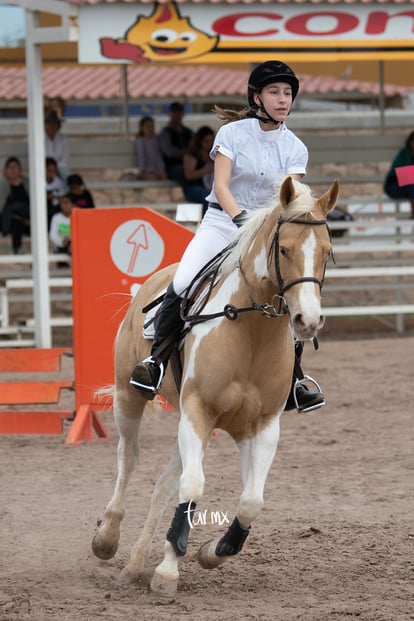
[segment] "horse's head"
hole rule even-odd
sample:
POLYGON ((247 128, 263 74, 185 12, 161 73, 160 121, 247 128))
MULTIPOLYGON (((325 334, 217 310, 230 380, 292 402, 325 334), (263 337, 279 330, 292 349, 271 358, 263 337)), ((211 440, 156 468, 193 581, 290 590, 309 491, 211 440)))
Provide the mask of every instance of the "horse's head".
POLYGON ((323 325, 324 319, 321 310, 321 292, 327 260, 331 252, 331 241, 326 216, 335 206, 338 197, 339 183, 335 180, 328 191, 318 198, 313 196, 309 187, 287 177, 282 184, 279 196, 279 203, 273 208, 258 210, 249 216, 246 223, 239 230, 231 250, 221 266, 222 283, 229 277, 232 290, 236 291, 239 284, 244 295, 252 304, 251 308, 268 317, 289 315, 291 325, 297 338, 301 340, 312 338, 323 325))
POLYGON ((284 300, 285 308, 289 314, 292 327, 297 338, 303 340, 312 338, 324 324, 324 318, 321 309, 321 290, 324 278, 326 263, 331 251, 331 241, 326 219, 327 214, 335 207, 339 191, 339 181, 334 181, 328 191, 318 198, 313 197, 308 186, 294 181, 288 176, 282 184, 280 191, 280 213, 276 227, 269 257, 273 257, 279 294, 284 300))

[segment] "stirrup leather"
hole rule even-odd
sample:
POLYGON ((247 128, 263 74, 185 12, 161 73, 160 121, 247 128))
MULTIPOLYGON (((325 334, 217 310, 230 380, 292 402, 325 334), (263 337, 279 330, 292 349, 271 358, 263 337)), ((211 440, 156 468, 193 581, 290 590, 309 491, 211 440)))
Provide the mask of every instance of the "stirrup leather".
POLYGON ((315 379, 308 375, 304 375, 301 379, 296 378, 294 385, 292 390, 294 403, 296 408, 300 413, 304 413, 312 411, 320 408, 324 406, 325 404, 324 394, 320 385, 315 379), (306 389, 308 383, 312 384, 316 389, 317 392, 321 393, 323 400, 318 403, 305 407, 301 409, 300 408, 296 394, 298 387, 302 386, 306 389))

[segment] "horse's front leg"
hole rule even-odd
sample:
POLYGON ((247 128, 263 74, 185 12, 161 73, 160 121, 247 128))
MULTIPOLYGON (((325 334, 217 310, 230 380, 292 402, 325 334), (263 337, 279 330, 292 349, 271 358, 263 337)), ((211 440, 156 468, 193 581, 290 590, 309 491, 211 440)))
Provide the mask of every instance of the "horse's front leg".
POLYGON ((92 541, 92 551, 99 559, 108 560, 114 556, 118 548, 120 533, 120 524, 124 516, 124 502, 127 485, 137 461, 139 452, 138 437, 142 412, 145 406, 145 402, 141 397, 133 399, 135 403, 134 417, 128 417, 122 413, 128 402, 128 396, 126 402, 115 393, 114 400, 114 415, 119 435, 117 451, 117 461, 118 467, 117 478, 114 493, 104 512, 104 516, 92 541))
POLYGON ((198 559, 201 566, 206 569, 212 569, 218 567, 229 557, 238 554, 241 550, 250 530, 250 526, 262 510, 264 503, 264 487, 271 466, 275 456, 280 434, 279 416, 276 416, 268 427, 264 429, 253 438, 242 440, 239 444, 241 473, 243 488, 237 509, 235 518, 223 537, 204 544, 199 550, 198 559))
MULTIPOLYGON (((183 407, 178 432, 178 442, 182 465, 182 471, 179 487, 179 503, 170 527, 164 547, 164 559, 156 568, 151 584, 151 590, 166 599, 172 601, 176 593, 179 575, 178 560, 186 554, 192 518, 197 501, 202 497, 204 490, 204 475, 202 465, 206 445, 211 434, 212 430, 201 415, 197 420, 197 432, 183 407)), ((191 407, 193 412, 198 408, 191 407)))

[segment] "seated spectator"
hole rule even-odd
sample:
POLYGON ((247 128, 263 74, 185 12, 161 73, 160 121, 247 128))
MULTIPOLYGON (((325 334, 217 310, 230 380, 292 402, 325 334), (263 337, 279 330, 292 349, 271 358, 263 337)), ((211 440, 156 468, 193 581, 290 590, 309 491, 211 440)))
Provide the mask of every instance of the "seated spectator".
MULTIPOLYGON (((71 216, 73 208, 76 208, 69 194, 65 194, 60 201, 60 211, 56 213, 52 216, 49 232, 49 238, 52 244, 53 250, 56 253, 71 254, 71 216)), ((67 267, 68 263, 63 262, 58 263, 58 267, 67 267)))
POLYGON ((95 206, 93 198, 89 190, 85 187, 84 182, 81 176, 77 174, 73 174, 68 176, 67 181, 67 185, 69 189, 68 193, 70 196, 74 205, 80 208, 94 208, 95 206))
POLYGON ((183 157, 186 150, 192 137, 193 133, 191 129, 183 125, 184 106, 178 102, 173 102, 170 106, 170 118, 169 123, 160 131, 160 147, 164 160, 168 178, 178 182, 182 186, 184 181, 183 162, 183 157))
POLYGON ((385 192, 390 198, 402 199, 407 198, 411 205, 411 217, 414 218, 414 179, 412 184, 408 185, 400 186, 398 182, 397 175, 395 169, 401 167, 414 165, 414 130, 408 136, 405 143, 405 146, 399 150, 393 161, 385 179, 383 188, 385 192))
POLYGON ((3 237, 10 234, 12 241, 12 250, 14 254, 18 254, 21 250, 23 234, 30 236, 30 213, 29 184, 28 179, 23 176, 20 161, 15 157, 9 157, 6 162, 4 168, 4 176, 0 181, 0 199, 1 221, 1 229, 3 237))
POLYGON ((65 186, 58 174, 58 170, 56 161, 54 158, 46 157, 46 181, 47 203, 47 214, 48 228, 49 230, 52 216, 60 211, 60 199, 66 192, 65 186))
POLYGON ((46 157, 51 157, 55 159, 58 167, 58 173, 62 180, 66 179, 70 171, 68 163, 69 157, 69 145, 68 138, 60 132, 61 125, 61 121, 56 111, 54 110, 49 110, 45 116, 45 153, 46 157))
POLYGON ((145 116, 140 120, 138 133, 136 139, 137 168, 140 170, 136 178, 144 180, 158 180, 167 178, 164 162, 160 148, 159 137, 155 132, 155 127, 153 117, 145 116))
POLYGON ((183 159, 184 173, 184 180, 183 189, 185 198, 190 202, 203 204, 203 216, 208 208, 208 203, 205 198, 209 193, 211 189, 213 179, 214 163, 210 158, 209 154, 214 142, 214 132, 209 126, 201 126, 194 135, 190 143, 188 151, 184 155, 183 159))

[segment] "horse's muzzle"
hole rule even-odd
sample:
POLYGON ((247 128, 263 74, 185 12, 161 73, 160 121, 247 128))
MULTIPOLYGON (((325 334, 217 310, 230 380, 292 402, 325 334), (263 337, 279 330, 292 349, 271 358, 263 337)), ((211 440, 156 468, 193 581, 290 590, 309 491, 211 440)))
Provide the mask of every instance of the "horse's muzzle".
POLYGON ((322 329, 325 322, 325 318, 322 314, 317 317, 308 317, 303 313, 297 313, 292 319, 292 326, 294 330, 295 336, 301 340, 305 340, 310 339, 317 335, 318 331, 322 329))

